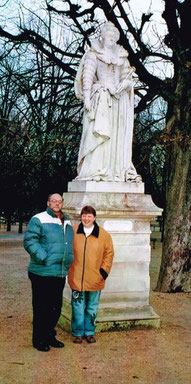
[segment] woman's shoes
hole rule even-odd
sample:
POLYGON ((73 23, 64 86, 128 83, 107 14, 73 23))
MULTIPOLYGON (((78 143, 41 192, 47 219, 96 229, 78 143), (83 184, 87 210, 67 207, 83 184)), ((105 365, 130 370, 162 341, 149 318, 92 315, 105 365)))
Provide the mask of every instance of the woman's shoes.
MULTIPOLYGON (((88 344, 89 343, 95 343, 96 341, 95 337, 92 335, 87 335, 89 336, 85 336, 85 338, 88 344)), ((82 337, 80 336, 76 336, 73 341, 73 343, 77 344, 81 344, 82 342, 82 337)))
POLYGON ((82 342, 82 337, 80 336, 78 336, 74 338, 73 343, 77 344, 81 344, 82 342))
POLYGON ((86 336, 86 341, 89 343, 95 343, 96 341, 96 340, 93 335, 90 335, 86 336))

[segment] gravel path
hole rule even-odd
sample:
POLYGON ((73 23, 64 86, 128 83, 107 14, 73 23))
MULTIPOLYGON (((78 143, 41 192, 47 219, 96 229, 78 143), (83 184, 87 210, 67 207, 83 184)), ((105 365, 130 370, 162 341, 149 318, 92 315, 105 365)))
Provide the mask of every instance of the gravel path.
MULTIPOLYGON (((1 295, 0 318, 0 384, 111 384, 191 384, 190 364, 191 340, 191 294, 162 294, 151 291, 151 304, 161 318, 161 327, 157 330, 135 330, 127 332, 100 333, 96 335, 97 343, 90 345, 85 342, 81 345, 72 344, 72 336, 58 328, 58 336, 65 344, 65 349, 57 350, 52 348, 48 353, 40 352, 31 347, 31 293, 30 284, 27 275, 28 256, 22 246, 22 236, 4 236, 0 234, 0 289, 1 295)), ((152 287, 156 279, 159 265, 160 242, 153 252, 151 268, 152 287)))

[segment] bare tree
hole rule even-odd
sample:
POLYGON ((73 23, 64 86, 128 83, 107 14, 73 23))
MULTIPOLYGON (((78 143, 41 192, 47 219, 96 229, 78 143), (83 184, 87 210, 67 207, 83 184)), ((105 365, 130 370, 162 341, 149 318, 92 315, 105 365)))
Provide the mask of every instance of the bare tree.
POLYGON ((80 135, 79 112, 81 108, 71 89, 70 81, 64 71, 53 62, 47 61, 47 57, 34 47, 27 47, 27 51, 22 45, 12 49, 8 56, 4 49, 4 57, 1 62, 0 71, 0 140, 1 157, 0 166, 2 186, 0 193, 1 197, 0 207, 5 213, 8 224, 8 230, 10 230, 11 216, 16 215, 22 223, 22 217, 32 214, 31 200, 37 210, 41 208, 41 202, 46 194, 59 188, 61 192, 66 189, 68 178, 76 174, 75 164, 77 159, 77 149, 79 145, 80 135), (11 202, 6 204, 7 199, 11 202))
POLYGON ((71 47, 65 51, 48 39, 42 36, 37 28, 28 28, 24 25, 20 25, 20 30, 15 34, 9 32, 4 28, 0 28, 0 36, 15 45, 30 43, 46 55, 48 59, 52 60, 66 72, 71 79, 74 75, 76 63, 91 35, 98 26, 96 19, 96 11, 101 9, 107 20, 112 21, 119 30, 121 35, 120 42, 129 53, 130 64, 136 67, 136 71, 143 86, 136 91, 140 99, 136 111, 141 111, 158 97, 162 97, 167 103, 166 126, 160 136, 160 144, 165 148, 166 156, 165 176, 166 184, 166 196, 164 236, 162 262, 157 288, 163 292, 191 291, 190 255, 191 251, 190 217, 191 203, 191 168, 190 164, 191 152, 190 140, 191 130, 191 90, 191 58, 190 29, 191 9, 190 0, 163 0, 164 8, 162 16, 166 31, 164 36, 158 36, 158 43, 153 43, 150 39, 145 40, 145 34, 146 30, 152 22, 152 12, 144 13, 140 21, 136 20, 131 14, 130 5, 134 3, 129 0, 123 1, 119 0, 111 1, 105 0, 87 1, 85 6, 76 4, 73 0, 66 0, 58 10, 53 7, 54 2, 50 0, 46 2, 48 13, 61 18, 65 26, 69 26, 72 33, 71 47), (164 70, 163 74, 156 70, 158 64, 158 68, 162 63, 171 65, 172 75, 164 70))

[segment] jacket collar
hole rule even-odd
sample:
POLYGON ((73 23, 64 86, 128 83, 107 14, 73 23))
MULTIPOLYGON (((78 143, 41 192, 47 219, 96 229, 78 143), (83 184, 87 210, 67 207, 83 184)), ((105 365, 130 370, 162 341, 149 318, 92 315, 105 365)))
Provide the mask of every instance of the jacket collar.
MULTIPOLYGON (((94 224, 94 228, 91 234, 92 235, 97 238, 99 237, 99 227, 97 223, 95 221, 94 224)), ((85 236, 84 228, 82 223, 80 223, 77 230, 77 234, 84 234, 85 236)))
MULTIPOLYGON (((46 210, 49 215, 53 217, 57 218, 59 217, 53 212, 55 211, 51 210, 48 206, 46 210)), ((64 216, 62 213, 60 217, 59 218, 62 220, 60 221, 64 221, 64 216)))

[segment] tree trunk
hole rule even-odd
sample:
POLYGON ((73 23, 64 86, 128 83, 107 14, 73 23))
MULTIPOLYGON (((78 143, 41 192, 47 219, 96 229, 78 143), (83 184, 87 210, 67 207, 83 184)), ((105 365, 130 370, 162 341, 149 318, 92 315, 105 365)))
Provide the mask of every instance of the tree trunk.
POLYGON ((22 234, 23 232, 23 217, 22 212, 19 212, 19 224, 18 233, 22 234))
POLYGON ((167 194, 167 201, 164 228, 163 250, 162 255, 162 262, 157 286, 157 290, 164 292, 173 292, 182 291, 187 292, 191 291, 191 227, 191 162, 191 150, 189 147, 185 152, 175 143, 172 153, 171 162, 169 165, 170 169, 175 172, 171 179, 171 184, 168 189, 167 194))
POLYGON ((19 224, 18 233, 21 234, 23 233, 23 223, 22 218, 20 221, 19 219, 19 224))
POLYGON ((7 217, 7 232, 11 231, 11 217, 9 214, 7 217))
POLYGON ((172 109, 173 114, 168 120, 166 133, 167 135, 165 140, 169 146, 167 164, 168 162, 166 189, 166 202, 164 226, 164 233, 162 257, 162 261, 156 290, 164 292, 179 292, 177 291, 187 292, 191 292, 191 147, 190 143, 191 123, 191 82, 189 74, 189 81, 186 81, 186 77, 185 72, 176 89, 175 102, 172 109))

